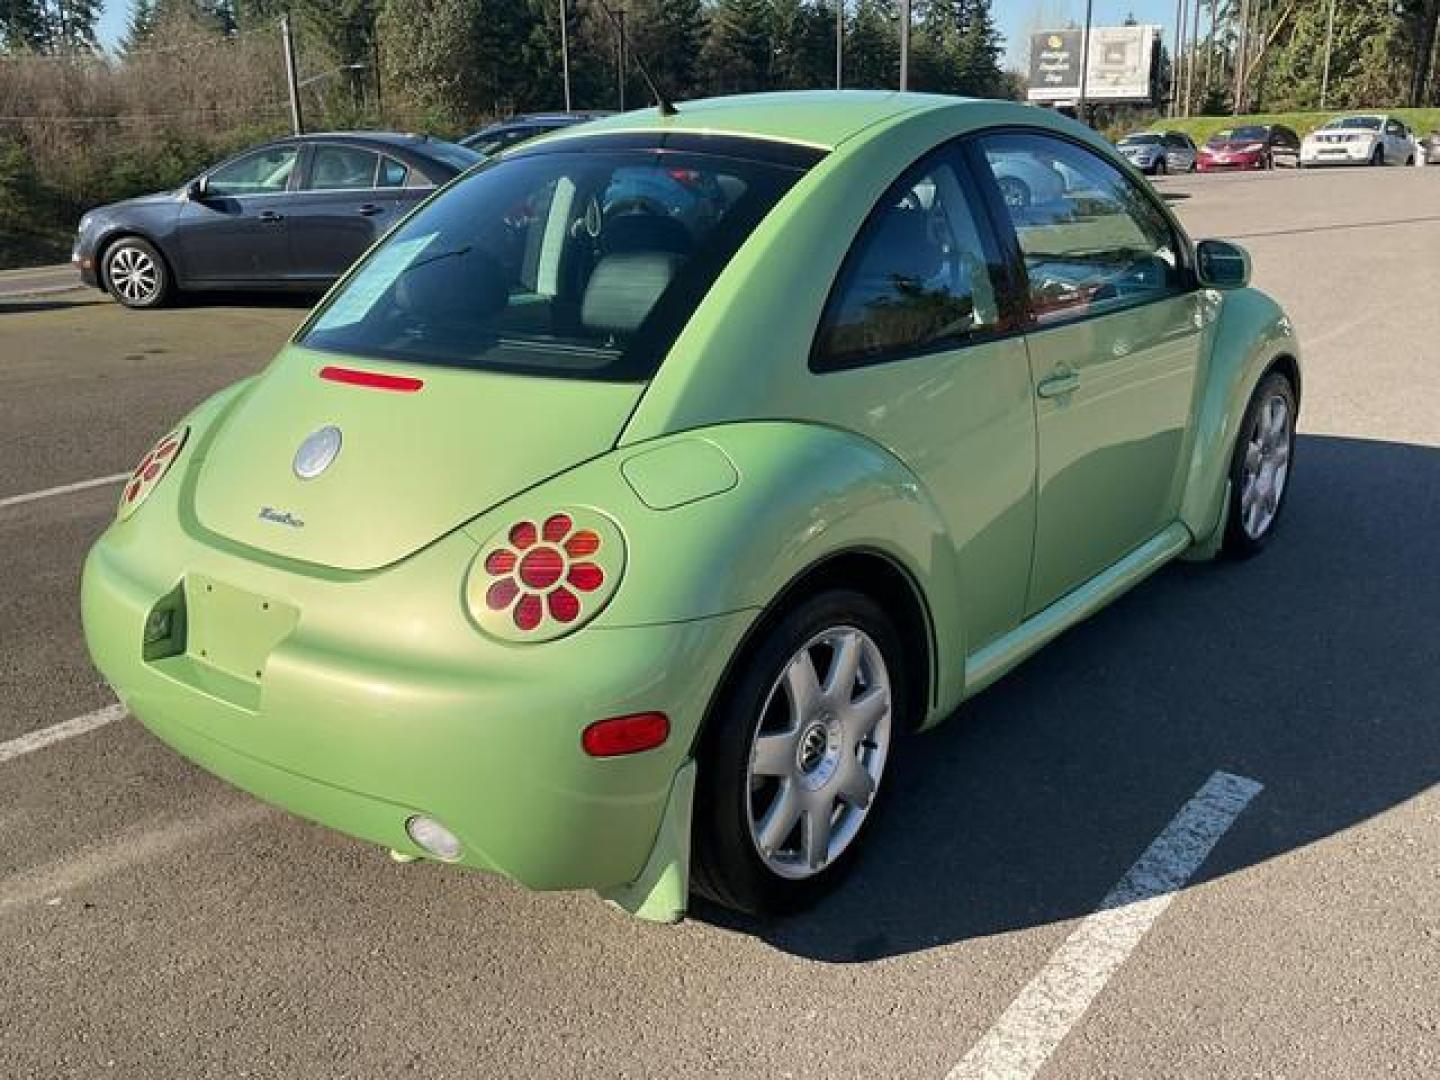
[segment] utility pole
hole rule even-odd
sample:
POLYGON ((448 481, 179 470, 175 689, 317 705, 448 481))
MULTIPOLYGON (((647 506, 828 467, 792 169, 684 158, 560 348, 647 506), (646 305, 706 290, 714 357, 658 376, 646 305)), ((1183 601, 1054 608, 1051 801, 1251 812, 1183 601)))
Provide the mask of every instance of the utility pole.
POLYGON ((900 29, 900 52, 899 88, 902 93, 908 89, 909 68, 910 39, 912 16, 912 5, 911 0, 901 0, 900 9, 901 24, 900 29))
POLYGON ((1210 0, 1210 25, 1207 40, 1207 46, 1204 89, 1207 96, 1213 83, 1213 64, 1214 60, 1217 17, 1217 8, 1218 0, 1210 0))
POLYGON ((844 0, 836 0, 835 55, 836 89, 843 90, 843 54, 844 32, 844 0))
POLYGON ((376 114, 381 128, 385 128, 382 92, 382 76, 380 62, 378 35, 371 37, 371 60, 374 77, 376 114))
POLYGON ((1078 119, 1083 123, 1089 123, 1086 117, 1087 105, 1088 73, 1088 64, 1090 52, 1090 43, 1093 14, 1093 0, 1086 0, 1085 21, 1082 41, 1081 58, 1081 67, 1077 113, 1078 119))
POLYGON ((617 46, 617 76, 619 111, 624 112, 626 108, 625 99, 626 53, 625 28, 626 8, 620 7, 616 13, 616 19, 618 39, 617 46))
POLYGON ((1232 115, 1240 115, 1243 108, 1244 84, 1246 69, 1246 58, 1248 47, 1248 27, 1250 0, 1241 0, 1239 31, 1235 47, 1235 57, 1234 88, 1232 98, 1232 115))
POLYGON ((1194 0, 1194 6, 1190 47, 1190 55, 1187 71, 1184 100, 1184 110, 1181 115, 1187 117, 1191 115, 1194 99, 1193 95, 1196 69, 1199 60, 1198 51, 1201 5, 1202 0, 1194 0))
POLYGON ((298 136, 304 132, 297 80, 295 57, 288 15, 281 15, 280 22, 293 134, 298 136))
POLYGON ((1325 110, 1327 101, 1334 30, 1335 8, 1335 0, 1331 0, 1329 11, 1320 100, 1320 110, 1325 110))
POLYGON ((572 110, 571 88, 568 37, 568 0, 560 0, 559 4, 563 83, 564 107, 567 112, 572 110))
POLYGON ((1180 115, 1182 61, 1185 39, 1186 9, 1187 0, 1176 0, 1176 23, 1173 43, 1170 79, 1170 99, 1169 116, 1173 118, 1180 115))

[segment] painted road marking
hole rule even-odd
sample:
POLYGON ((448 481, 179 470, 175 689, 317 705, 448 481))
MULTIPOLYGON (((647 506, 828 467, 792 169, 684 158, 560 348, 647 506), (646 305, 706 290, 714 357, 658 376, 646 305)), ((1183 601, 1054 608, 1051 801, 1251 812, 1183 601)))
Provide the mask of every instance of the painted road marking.
POLYGON ((119 483, 127 479, 131 474, 127 472, 77 482, 28 493, 0 498, 0 509, 46 498, 119 483))
POLYGON ((0 744, 0 764, 62 741, 93 731, 125 716, 127 711, 124 706, 117 703, 84 715, 46 727, 0 744))
POLYGON ((0 916, 10 909, 41 903, 51 907, 61 904, 66 893, 95 883, 111 876, 178 853, 194 845, 209 841, 230 831, 252 825, 275 813, 271 807, 256 800, 224 806, 206 814, 186 813, 183 819, 157 825, 149 823, 128 827, 101 843, 84 848, 53 863, 23 871, 0 882, 0 916))
POLYGON ((1213 774, 1103 900, 1098 910, 1083 920, 991 1028, 949 1073, 946 1080, 1024 1080, 1034 1077, 1112 977, 1263 785, 1253 780, 1218 771, 1213 774))

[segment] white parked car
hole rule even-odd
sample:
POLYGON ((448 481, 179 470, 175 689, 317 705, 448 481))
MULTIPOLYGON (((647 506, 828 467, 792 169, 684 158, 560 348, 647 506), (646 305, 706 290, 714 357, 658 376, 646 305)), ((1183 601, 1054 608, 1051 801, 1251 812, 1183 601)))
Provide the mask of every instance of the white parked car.
POLYGON ((1413 164, 1417 150, 1416 142, 1405 124, 1397 119, 1381 114, 1358 114, 1334 118, 1305 137, 1302 143, 1299 164, 1304 167, 1332 164, 1358 164, 1362 165, 1413 164))

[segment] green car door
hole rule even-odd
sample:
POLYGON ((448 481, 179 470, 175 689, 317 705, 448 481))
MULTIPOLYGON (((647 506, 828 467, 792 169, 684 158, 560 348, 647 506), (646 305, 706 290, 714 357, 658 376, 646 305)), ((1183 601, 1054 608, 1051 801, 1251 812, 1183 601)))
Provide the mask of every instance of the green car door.
POLYGON ((981 138, 982 157, 996 181, 996 207, 1025 269, 1031 324, 1026 337, 1035 397, 1038 438, 1037 510, 1033 563, 1025 615, 1042 609, 1153 537, 1176 518, 1182 483, 1181 464, 1192 407, 1202 333, 1202 294, 1189 285, 1180 237, 1150 190, 1092 150, 1057 135, 1014 130, 981 138))
POLYGON ((914 162, 874 205, 846 256, 828 298, 809 361, 816 376, 807 390, 816 412, 885 446, 915 472, 944 522, 964 590, 963 633, 968 649, 979 648, 1019 624, 1028 581, 1035 524, 1035 426, 1031 380, 1015 290, 959 144, 950 144, 914 162))

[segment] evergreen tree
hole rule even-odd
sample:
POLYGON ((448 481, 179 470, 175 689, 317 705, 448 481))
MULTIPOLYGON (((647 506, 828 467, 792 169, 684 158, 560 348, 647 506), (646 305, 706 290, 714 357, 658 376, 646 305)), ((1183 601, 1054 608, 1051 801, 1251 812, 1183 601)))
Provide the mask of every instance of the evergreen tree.
MULTIPOLYGON (((636 53, 641 55, 664 93, 676 100, 697 95, 700 57, 707 35, 706 15, 701 0, 637 0, 631 5, 627 26, 627 35, 636 53)), ((647 91, 637 100, 648 100, 647 91)), ((630 90, 627 86, 627 101, 630 90)))
POLYGON ((956 47, 956 76, 955 92, 978 97, 991 97, 1000 94, 1003 76, 999 63, 1003 50, 1003 39, 995 25, 990 7, 990 0, 967 0, 964 6, 964 21, 956 47))
POLYGON ((772 5, 770 0, 719 0, 712 11, 710 33, 704 49, 703 60, 712 93, 735 93, 767 89, 770 85, 772 37, 772 5))
POLYGON ((898 10, 894 0, 857 0, 847 31, 846 59, 844 73, 846 86, 892 89, 897 86, 899 69, 898 10))
POLYGON ((9 52, 39 52, 46 51, 50 43, 47 12, 44 0, 0 0, 0 46, 9 52))

